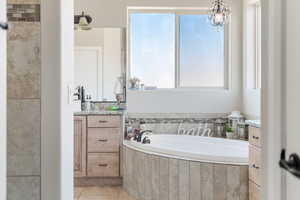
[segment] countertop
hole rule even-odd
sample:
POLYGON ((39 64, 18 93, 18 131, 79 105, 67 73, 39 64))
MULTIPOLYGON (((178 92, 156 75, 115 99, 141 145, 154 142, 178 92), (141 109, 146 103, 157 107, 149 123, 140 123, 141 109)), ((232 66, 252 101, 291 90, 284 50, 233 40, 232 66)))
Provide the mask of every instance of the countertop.
POLYGON ((250 127, 251 126, 258 128, 261 128, 261 121, 259 120, 246 120, 246 125, 247 123, 250 127))
POLYGON ((126 111, 126 110, 111 111, 107 110, 102 110, 98 111, 82 111, 74 112, 74 115, 82 115, 80 116, 85 115, 124 115, 126 111))

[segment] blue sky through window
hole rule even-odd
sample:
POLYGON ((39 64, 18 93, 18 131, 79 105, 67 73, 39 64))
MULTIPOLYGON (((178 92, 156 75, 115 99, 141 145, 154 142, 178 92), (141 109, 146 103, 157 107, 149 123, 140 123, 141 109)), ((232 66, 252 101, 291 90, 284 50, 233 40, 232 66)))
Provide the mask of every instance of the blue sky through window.
MULTIPOLYGON (((175 46, 176 18, 175 14, 159 14, 137 13, 131 15, 131 30, 130 41, 131 50, 130 55, 131 77, 139 77, 146 86, 156 86, 159 88, 175 88, 175 46)), ((224 28, 217 32, 208 21, 208 15, 181 15, 179 24, 180 28, 179 55, 179 69, 180 81, 179 83, 181 87, 224 87, 224 28)))
POLYGON ((199 86, 204 87, 224 87, 224 29, 221 29, 218 31, 212 27, 208 20, 208 15, 184 15, 180 17, 180 86, 185 87, 195 87, 199 86))
POLYGON ((160 88, 175 88, 175 14, 133 14, 131 17, 131 59, 131 76, 140 78, 146 86, 156 86, 160 88))

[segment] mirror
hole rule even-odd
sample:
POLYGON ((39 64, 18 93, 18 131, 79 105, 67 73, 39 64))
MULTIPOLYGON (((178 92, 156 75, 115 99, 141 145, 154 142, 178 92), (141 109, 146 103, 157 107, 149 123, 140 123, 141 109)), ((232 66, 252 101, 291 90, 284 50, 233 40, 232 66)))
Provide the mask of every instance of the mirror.
POLYGON ((74 86, 76 87, 83 86, 85 90, 86 98, 94 102, 103 101, 116 101, 116 97, 120 98, 120 95, 124 103, 125 99, 126 90, 125 83, 126 78, 125 57, 125 30, 122 28, 93 28, 90 30, 75 30, 74 75, 74 86))

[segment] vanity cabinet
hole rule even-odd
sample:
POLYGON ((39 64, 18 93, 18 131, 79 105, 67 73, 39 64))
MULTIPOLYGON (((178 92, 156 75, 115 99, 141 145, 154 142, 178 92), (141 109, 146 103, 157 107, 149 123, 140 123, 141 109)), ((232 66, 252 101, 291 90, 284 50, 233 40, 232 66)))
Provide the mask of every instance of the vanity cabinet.
POLYGON ((249 129, 249 144, 250 142, 249 151, 249 196, 249 200, 260 200, 261 198, 261 129, 256 127, 250 126, 249 129))
POLYGON ((87 134, 86 123, 86 117, 82 116, 75 116, 74 119, 74 171, 75 177, 82 177, 86 176, 86 150, 87 146, 86 139, 87 134))
POLYGON ((121 115, 88 115, 86 116, 75 116, 74 120, 75 132, 75 160, 74 165, 75 173, 75 177, 82 178, 82 177, 89 178, 95 178, 120 177, 120 160, 121 124, 121 115))

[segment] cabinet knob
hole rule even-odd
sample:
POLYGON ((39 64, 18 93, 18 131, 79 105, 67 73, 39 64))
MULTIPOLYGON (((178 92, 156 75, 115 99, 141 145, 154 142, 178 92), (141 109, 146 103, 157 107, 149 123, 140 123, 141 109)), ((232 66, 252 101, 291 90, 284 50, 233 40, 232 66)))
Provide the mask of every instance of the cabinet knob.
POLYGON ((8 27, 8 23, 2 22, 0 22, 0 28, 3 30, 8 30, 9 26, 8 27))
POLYGON ((260 138, 256 136, 253 136, 253 140, 254 139, 258 140, 260 138))
POLYGON ((256 169, 259 169, 260 167, 255 165, 254 163, 252 166, 252 167, 256 169))

